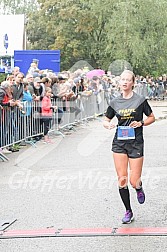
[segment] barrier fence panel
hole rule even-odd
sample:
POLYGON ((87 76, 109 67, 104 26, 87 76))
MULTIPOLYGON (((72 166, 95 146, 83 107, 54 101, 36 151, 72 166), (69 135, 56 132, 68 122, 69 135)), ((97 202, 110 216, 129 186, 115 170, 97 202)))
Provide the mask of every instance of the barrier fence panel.
POLYGON ((22 113, 24 112, 17 107, 12 108, 8 107, 7 108, 3 108, 0 113, 0 147, 6 147, 18 142, 24 139, 24 121, 22 115, 22 113))
POLYGON ((41 102, 35 101, 31 102, 25 102, 23 108, 25 109, 24 122, 24 138, 25 142, 34 145, 33 138, 36 138, 43 135, 44 129, 41 114, 41 102))
POLYGON ((149 99, 161 100, 165 100, 167 97, 167 92, 164 87, 165 86, 157 84, 153 85, 149 85, 148 83, 140 83, 135 86, 134 91, 138 94, 142 95, 149 99))

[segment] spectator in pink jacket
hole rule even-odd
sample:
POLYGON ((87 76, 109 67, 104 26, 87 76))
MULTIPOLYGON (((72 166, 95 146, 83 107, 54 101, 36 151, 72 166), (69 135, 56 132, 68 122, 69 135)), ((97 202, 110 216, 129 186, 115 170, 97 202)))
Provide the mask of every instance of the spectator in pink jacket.
POLYGON ((48 135, 49 127, 50 123, 52 119, 52 114, 54 109, 55 111, 57 108, 56 106, 52 106, 51 99, 52 91, 50 87, 47 87, 45 90, 45 94, 42 100, 42 118, 44 126, 44 142, 47 143, 51 143, 51 142, 48 135))

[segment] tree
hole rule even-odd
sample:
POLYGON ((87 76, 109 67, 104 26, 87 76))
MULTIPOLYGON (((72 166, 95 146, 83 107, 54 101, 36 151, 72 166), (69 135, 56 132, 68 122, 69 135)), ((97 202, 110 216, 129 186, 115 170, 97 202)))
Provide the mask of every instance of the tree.
POLYGON ((1 9, 1 13, 2 15, 17 14, 26 14, 37 9, 37 1, 31 0, 1 0, 1 5, 0 3, 1 9))
POLYGON ((34 49, 39 49, 38 46, 43 50, 42 43, 40 36, 43 40, 43 35, 41 31, 42 26, 43 33, 47 31, 44 41, 43 46, 50 44, 49 49, 60 49, 62 52, 61 56, 63 60, 64 66, 70 66, 78 60, 83 59, 89 59, 89 63, 95 67, 102 66, 104 60, 105 48, 107 44, 106 37, 105 27, 110 18, 109 13, 108 7, 110 2, 105 0, 106 4, 101 11, 101 1, 96 1, 95 4, 92 0, 85 3, 85 1, 78 0, 58 1, 52 0, 48 2, 40 1, 41 8, 37 14, 32 14, 29 20, 32 22, 28 27, 28 38, 33 46, 34 49), (35 23, 35 19, 38 19, 38 23, 35 23), (33 28, 35 24, 35 30, 33 28), (34 30, 36 34, 32 31, 34 30), (54 41, 54 43, 49 43, 54 41), (37 24, 39 28, 37 28, 37 24))
POLYGON ((103 0, 103 4, 100 0, 50 0, 46 1, 42 0, 38 0, 38 3, 33 11, 32 0, 19 1, 7 0, 2 1, 5 7, 4 10, 13 13, 21 13, 23 10, 27 15, 27 27, 28 49, 61 49, 61 63, 62 69, 70 69, 78 60, 87 60, 94 68, 99 67, 107 70, 112 63, 118 60, 121 62, 128 62, 133 68, 136 73, 144 75, 153 72, 160 74, 167 71, 166 66, 167 32, 166 34, 167 24, 167 15, 166 17, 167 2, 163 0, 147 0, 103 0))

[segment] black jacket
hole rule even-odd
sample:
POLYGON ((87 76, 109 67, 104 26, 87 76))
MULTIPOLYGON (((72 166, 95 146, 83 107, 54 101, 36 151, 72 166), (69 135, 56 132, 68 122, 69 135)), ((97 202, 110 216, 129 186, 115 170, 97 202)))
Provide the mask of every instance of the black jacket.
POLYGON ((18 90, 18 86, 15 84, 14 83, 12 87, 13 99, 16 100, 21 100, 23 96, 23 85, 21 82, 18 90))

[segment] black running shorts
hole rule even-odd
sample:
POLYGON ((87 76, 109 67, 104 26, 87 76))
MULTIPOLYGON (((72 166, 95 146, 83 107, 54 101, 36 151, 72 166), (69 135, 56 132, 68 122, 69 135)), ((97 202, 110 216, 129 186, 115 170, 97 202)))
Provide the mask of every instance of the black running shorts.
POLYGON ((144 142, 139 142, 135 141, 127 142, 124 140, 120 141, 113 141, 112 146, 112 151, 115 153, 119 153, 128 154, 126 155, 130 158, 138 158, 143 156, 144 154, 144 142))

